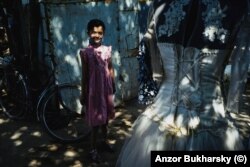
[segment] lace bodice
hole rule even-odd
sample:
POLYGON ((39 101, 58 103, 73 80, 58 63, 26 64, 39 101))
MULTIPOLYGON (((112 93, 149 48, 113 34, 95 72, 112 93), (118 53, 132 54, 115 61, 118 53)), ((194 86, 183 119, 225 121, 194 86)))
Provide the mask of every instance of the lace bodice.
MULTIPOLYGON (((155 39, 160 51, 160 55, 154 55, 146 52, 149 51, 147 42, 148 38, 147 33, 143 39, 141 48, 145 47, 137 59, 145 61, 151 55, 151 59, 162 59, 164 80, 161 86, 168 87, 172 82, 171 102, 186 105, 191 105, 192 98, 197 99, 201 99, 193 103, 204 103, 204 100, 207 99, 206 103, 223 103, 223 106, 227 106, 227 110, 234 112, 239 112, 239 107, 240 97, 246 82, 247 72, 250 60, 249 43, 250 22, 247 19, 247 0, 240 4, 236 5, 234 1, 229 1, 222 0, 220 1, 216 0, 212 1, 204 0, 199 1, 193 0, 173 0, 168 2, 158 1, 154 1, 153 5, 154 11, 151 17, 149 31, 155 38, 151 36, 150 40, 155 39), (233 64, 231 74, 232 78, 228 94, 223 94, 222 89, 221 81, 225 67, 229 63, 233 64), (232 13, 241 9, 241 14, 238 12, 232 13)), ((142 63, 143 69, 149 69, 147 73, 145 70, 140 72, 140 82, 144 87, 140 86, 141 89, 146 87, 148 92, 152 91, 158 92, 157 88, 153 83, 153 79, 148 76, 155 72, 150 63, 142 63)), ((139 100, 143 101, 143 96, 147 100, 153 99, 141 93, 144 91, 140 89, 139 100)))

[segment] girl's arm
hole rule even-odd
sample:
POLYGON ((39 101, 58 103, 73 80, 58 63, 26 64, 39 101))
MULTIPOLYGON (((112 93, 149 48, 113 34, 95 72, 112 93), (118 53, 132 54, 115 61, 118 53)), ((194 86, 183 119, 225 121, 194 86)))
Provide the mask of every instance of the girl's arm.
POLYGON ((81 85, 81 94, 80 101, 82 105, 86 103, 87 87, 88 87, 87 84, 88 75, 86 74, 88 74, 87 71, 88 70, 87 63, 85 59, 86 58, 84 54, 85 54, 84 51, 80 51, 81 62, 82 66, 82 70, 81 85))
POLYGON ((108 65, 108 67, 110 76, 112 80, 113 93, 115 93, 116 92, 115 83, 114 69, 112 64, 111 57, 108 65))

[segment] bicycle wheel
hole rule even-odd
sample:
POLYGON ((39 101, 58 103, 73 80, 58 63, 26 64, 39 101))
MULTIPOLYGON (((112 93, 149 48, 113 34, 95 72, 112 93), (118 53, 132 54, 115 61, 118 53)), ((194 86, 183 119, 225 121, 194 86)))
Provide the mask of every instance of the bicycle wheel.
POLYGON ((56 86, 49 92, 45 98, 43 105, 42 115, 42 123, 49 135, 58 141, 65 143, 77 142, 83 140, 90 132, 90 127, 86 124, 85 113, 82 109, 82 107, 80 104, 80 86, 68 84, 62 84, 56 86))
POLYGON ((36 106, 36 111, 35 109, 36 113, 36 116, 38 121, 41 121, 42 119, 42 114, 43 108, 45 101, 46 100, 47 100, 48 95, 50 95, 51 90, 54 90, 57 85, 53 85, 55 86, 51 86, 42 91, 42 92, 39 96, 36 106))
POLYGON ((25 117, 28 110, 28 92, 26 82, 23 75, 16 70, 12 68, 7 67, 6 69, 2 69, 1 71, 0 92, 1 98, 0 103, 2 111, 10 118, 13 119, 22 119, 25 117))

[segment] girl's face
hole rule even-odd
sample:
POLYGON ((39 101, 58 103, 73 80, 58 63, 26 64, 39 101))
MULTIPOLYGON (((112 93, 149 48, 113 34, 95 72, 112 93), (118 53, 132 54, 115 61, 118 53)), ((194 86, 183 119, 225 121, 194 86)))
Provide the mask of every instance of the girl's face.
POLYGON ((103 28, 102 26, 97 26, 99 27, 94 27, 92 28, 94 29, 90 30, 89 35, 91 42, 93 42, 93 44, 101 44, 103 37, 104 33, 103 28))

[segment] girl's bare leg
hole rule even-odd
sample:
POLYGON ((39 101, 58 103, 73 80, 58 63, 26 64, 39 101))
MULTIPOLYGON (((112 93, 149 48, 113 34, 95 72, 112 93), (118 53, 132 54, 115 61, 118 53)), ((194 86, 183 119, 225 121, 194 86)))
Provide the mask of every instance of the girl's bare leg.
POLYGON ((108 142, 107 133, 107 124, 101 126, 101 130, 103 135, 103 138, 104 142, 108 142))
POLYGON ((108 137, 108 131, 107 124, 103 125, 102 124, 101 131, 102 129, 103 139, 103 145, 106 151, 110 152, 114 152, 113 146, 109 144, 108 137))
POLYGON ((97 151, 97 144, 96 146, 97 140, 97 135, 99 127, 94 127, 92 128, 91 141, 91 146, 90 157, 92 161, 99 163, 101 162, 101 160, 100 156, 97 151))
POLYGON ((92 128, 91 141, 91 149, 93 150, 97 148, 96 141, 97 143, 97 135, 99 127, 97 126, 92 128))

